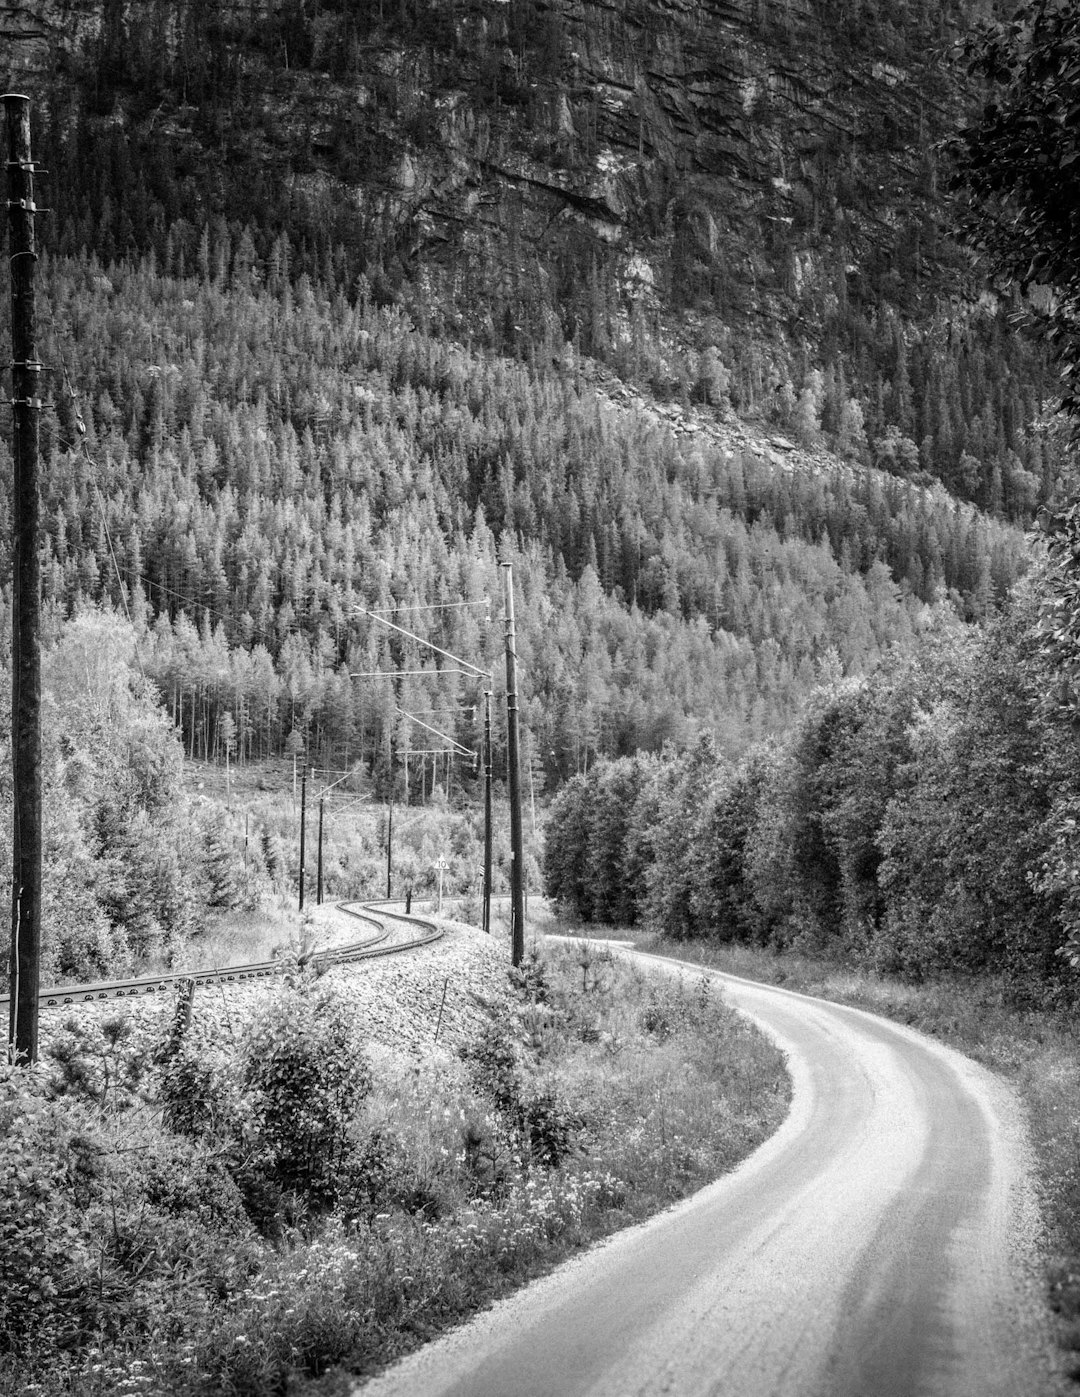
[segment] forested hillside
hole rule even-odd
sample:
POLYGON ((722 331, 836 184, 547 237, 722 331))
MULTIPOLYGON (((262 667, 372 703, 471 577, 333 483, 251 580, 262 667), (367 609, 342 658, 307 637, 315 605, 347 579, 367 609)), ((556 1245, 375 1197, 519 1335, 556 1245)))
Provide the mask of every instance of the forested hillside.
POLYGON ((354 299, 361 277, 379 303, 396 302, 441 336, 549 364, 570 344, 665 399, 701 389, 700 356, 721 364, 727 396, 739 413, 793 420, 803 391, 816 399, 818 427, 903 475, 930 473, 985 508, 1021 516, 1052 473, 1041 418, 1053 375, 1011 326, 1012 307, 984 294, 980 273, 952 236, 957 223, 939 147, 976 95, 950 47, 988 7, 981 0, 853 6, 834 0, 635 1, 616 12, 591 0, 364 0, 209 5, 173 0, 138 6, 119 0, 38 0, 8 12, 11 75, 38 95, 57 250, 126 259, 154 251, 165 270, 230 268, 233 249, 256 274, 306 273, 316 287, 354 299))
MULTIPOLYGON (((459 605, 499 597, 496 552, 516 561, 527 723, 545 772, 554 778, 584 767, 594 753, 653 748, 707 723, 732 751, 781 724, 823 669, 863 671, 927 623, 928 609, 950 595, 964 616, 982 615, 1015 578, 1024 554, 1018 533, 930 490, 878 473, 753 451, 733 433, 692 431, 617 404, 578 374, 543 373, 490 351, 468 350, 421 331, 401 310, 317 291, 305 277, 256 286, 239 250, 228 260, 211 245, 203 250, 222 270, 183 278, 144 261, 129 267, 60 259, 47 264, 49 351, 91 389, 73 402, 57 379, 57 420, 48 422, 46 597, 64 607, 108 597, 149 628, 142 662, 163 689, 191 755, 217 755, 222 716, 236 723, 239 759, 278 754, 295 728, 326 758, 382 751, 396 720, 389 687, 348 674, 431 663, 419 651, 409 656, 356 608, 404 607, 400 620, 496 670, 502 631, 483 608, 459 605)), ((444 708, 469 691, 458 676, 404 681, 397 701, 409 710, 444 708)))
MULTIPOLYGON (((356 607, 456 607, 398 616, 449 649, 497 664, 499 629, 464 604, 497 594, 496 556, 516 562, 531 761, 549 783, 585 767, 595 754, 658 748, 709 726, 731 752, 783 724, 821 674, 863 672, 923 627, 938 603, 975 618, 1001 597, 1024 564, 1018 524, 1054 489, 1060 465, 1043 354, 1014 331, 950 238, 933 145, 968 100, 967 82, 943 55, 972 8, 906 6, 902 16, 862 6, 856 22, 832 5, 632 5, 618 24, 587 3, 213 5, 36 4, 11 15, 10 73, 32 91, 50 205, 42 279, 56 418, 47 423, 50 528, 47 593, 64 608, 107 597, 151 631, 140 648, 192 755, 219 754, 226 713, 241 761, 304 740, 326 762, 386 752, 397 719, 389 691, 347 676, 406 659, 356 607)), ((412 711, 474 698, 457 677, 406 684, 395 698, 412 711)))
MULTIPOLYGON (((402 754, 433 744, 406 714, 430 717, 470 749, 478 744, 478 686, 444 662, 371 620, 371 609, 497 674, 502 654, 499 560, 514 563, 528 778, 540 797, 602 757, 685 747, 707 731, 730 760, 790 724, 813 687, 875 672, 948 623, 989 617, 1028 565, 1022 529, 1061 485, 1063 459, 1047 358, 950 234, 955 217, 937 147, 975 95, 948 49, 983 6, 758 4, 639 0, 616 19, 587 0, 222 5, 42 0, 0 13, 8 82, 32 93, 39 160, 41 334, 52 410, 43 417, 47 530, 45 592, 58 624, 92 603, 126 612, 138 642, 132 662, 156 688, 187 756, 243 763, 293 754, 335 770, 360 760, 381 796, 394 784, 423 800, 437 758, 402 754), (391 686, 374 671, 415 670, 391 686)), ((0 450, 0 565, 6 564, 9 470, 0 450)), ((455 777, 465 797, 477 779, 467 765, 455 777)))

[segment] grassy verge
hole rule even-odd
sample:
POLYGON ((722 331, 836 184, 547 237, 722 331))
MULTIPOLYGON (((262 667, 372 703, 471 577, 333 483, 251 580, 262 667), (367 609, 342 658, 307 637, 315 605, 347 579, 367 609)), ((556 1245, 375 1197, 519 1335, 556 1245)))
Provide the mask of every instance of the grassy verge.
MULTIPOLYGON (((635 944, 642 949, 873 1011, 939 1038, 1011 1080, 1024 1104, 1038 1171, 1038 1183, 1046 1234, 1047 1299, 1056 1318, 1057 1338, 1064 1348, 1080 1354, 1080 1107, 1080 1027, 1074 1007, 1051 1009, 1018 1003, 1014 986, 1002 978, 981 977, 943 978, 932 983, 914 984, 860 970, 835 959, 708 942, 677 942, 634 933, 635 944)), ((1080 1382, 1080 1356, 1071 1375, 1080 1382)))
POLYGON ((592 1241, 662 1208, 733 1166, 780 1124, 789 1090, 779 1053, 729 1010, 702 976, 659 977, 584 941, 532 955, 507 1004, 492 1005, 484 1033, 455 1055, 441 1049, 420 1060, 348 1039, 353 1021, 324 982, 293 981, 278 991, 256 1029, 234 1041, 210 1028, 197 1043, 150 1044, 114 1029, 73 1031, 62 1062, 39 1070, 32 1093, 15 1073, 0 1082, 0 1391, 87 1397, 108 1393, 197 1395, 344 1392, 349 1383, 592 1241))

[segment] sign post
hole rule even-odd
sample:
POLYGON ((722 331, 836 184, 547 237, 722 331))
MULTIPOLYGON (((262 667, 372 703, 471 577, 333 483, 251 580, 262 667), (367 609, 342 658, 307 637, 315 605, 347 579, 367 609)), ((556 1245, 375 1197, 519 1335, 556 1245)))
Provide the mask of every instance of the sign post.
POLYGON ((445 872, 448 871, 450 865, 445 858, 440 857, 435 864, 435 868, 438 874, 438 891, 437 920, 441 920, 442 916, 443 890, 443 877, 445 872))

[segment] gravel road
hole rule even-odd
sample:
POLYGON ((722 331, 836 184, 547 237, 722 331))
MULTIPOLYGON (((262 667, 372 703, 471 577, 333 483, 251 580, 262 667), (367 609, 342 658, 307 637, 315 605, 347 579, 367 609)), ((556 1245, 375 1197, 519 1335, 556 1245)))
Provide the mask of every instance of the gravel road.
POLYGON ((781 1129, 736 1171, 658 1218, 618 1235, 356 1389, 366 1397, 706 1397, 1049 1397, 1066 1389, 1043 1318, 1036 1255, 1037 1218, 1020 1112, 1007 1086, 971 1061, 926 1037, 868 1014, 718 974, 731 1002, 760 1025, 786 1052, 794 1083, 793 1108, 781 1129))

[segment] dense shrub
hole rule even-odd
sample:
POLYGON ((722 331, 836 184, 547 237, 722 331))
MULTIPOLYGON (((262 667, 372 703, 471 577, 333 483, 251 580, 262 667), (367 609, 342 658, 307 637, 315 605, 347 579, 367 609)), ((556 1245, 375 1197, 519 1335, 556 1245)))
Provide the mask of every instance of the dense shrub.
POLYGON ((55 1097, 55 1084, 41 1068, 30 1074, 6 1070, 0 1085, 0 1354, 32 1362, 55 1361, 57 1353, 80 1354, 90 1342, 129 1344, 153 1335, 178 1337, 192 1332, 207 1311, 245 1285, 257 1263, 259 1247, 238 1188, 219 1152, 161 1133, 151 1115, 119 1106, 120 1097, 73 1091, 55 1097), (185 1296, 182 1311, 174 1309, 179 1294, 185 1296))
POLYGON ((297 989, 287 985, 250 1026, 239 1049, 244 1133, 252 1142, 245 1166, 245 1179, 285 1195, 306 1211, 323 1212, 333 1208, 361 1161, 361 1147, 354 1128, 356 1116, 371 1087, 371 1074, 347 1000, 331 991, 309 983, 297 989))
POLYGON ((30 1359, 69 1346, 98 1327, 103 1317, 100 1295, 92 1285, 95 1259, 93 1241, 85 1226, 81 1197, 91 1188, 98 1169, 93 1138, 80 1132, 78 1119, 45 1098, 40 1080, 7 1068, 0 1070, 0 1352, 30 1359))
MULTIPOLYGON (((567 1103, 552 1083, 541 1074, 535 1045, 524 1036, 521 1024, 508 1014, 497 1015, 477 1037, 461 1049, 477 1090, 495 1107, 494 1132, 501 1137, 510 1159, 522 1159, 549 1168, 558 1166, 574 1150, 579 1135, 586 1123, 582 1114, 567 1103)), ((484 1132, 474 1121, 467 1144, 477 1166, 483 1156, 484 1132)))
POLYGON ((0 1391, 22 1391, 29 1373, 42 1395, 155 1390, 195 1395, 295 1391, 341 1362, 363 1371, 424 1327, 448 1322, 588 1240, 669 1201, 745 1154, 779 1118, 783 1102, 778 1054, 746 1030, 703 986, 647 979, 606 950, 583 942, 547 955, 533 951, 512 979, 512 995, 490 1002, 487 1023, 459 1057, 440 1047, 422 1060, 372 1046, 370 1060, 342 996, 291 963, 285 984, 245 1026, 231 1026, 200 1013, 189 1023, 182 994, 173 1020, 152 1031, 129 1019, 73 1022, 52 1058, 32 1071, 0 1073, 0 1391))

